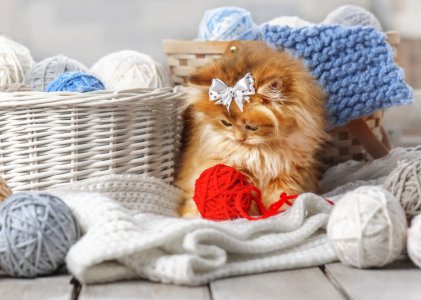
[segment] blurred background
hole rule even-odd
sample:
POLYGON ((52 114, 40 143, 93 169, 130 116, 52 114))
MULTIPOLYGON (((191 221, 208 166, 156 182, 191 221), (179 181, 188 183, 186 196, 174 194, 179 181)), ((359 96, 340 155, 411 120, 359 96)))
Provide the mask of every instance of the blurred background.
MULTIPOLYGON (((227 0, 75 0, 70 1, 56 0, 0 0, 0 34, 5 35, 25 45, 29 48, 36 61, 59 53, 75 58, 89 66, 105 54, 122 49, 134 49, 150 55, 159 62, 165 64, 165 56, 162 50, 161 41, 168 38, 179 39, 192 39, 196 37, 200 21, 206 9, 222 6, 241 6, 250 11, 256 23, 260 24, 273 18, 286 15, 297 16, 312 22, 320 22, 331 11, 342 4, 353 4, 362 6, 376 15, 385 30, 397 30, 401 36, 401 43, 399 49, 399 64, 404 68, 408 82, 416 89, 421 89, 421 0, 246 0, 231 1, 227 0)), ((421 110, 409 107, 389 110, 386 121, 395 143, 408 145, 421 143, 421 110)), ((416 91, 416 97, 420 98, 420 93, 416 91)))

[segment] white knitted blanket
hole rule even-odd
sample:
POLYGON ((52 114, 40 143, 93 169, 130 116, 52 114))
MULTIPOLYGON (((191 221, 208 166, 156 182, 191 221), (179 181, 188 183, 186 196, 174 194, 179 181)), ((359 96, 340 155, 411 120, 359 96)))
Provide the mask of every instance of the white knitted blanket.
MULTIPOLYGON (((327 239, 325 229, 332 206, 319 196, 308 193, 299 196, 292 207, 284 213, 265 220, 249 221, 243 219, 221 222, 214 222, 201 219, 181 219, 176 217, 176 210, 180 202, 180 191, 157 179, 133 175, 111 175, 62 186, 50 191, 60 197, 69 205, 80 224, 84 235, 70 250, 66 259, 68 269, 80 281, 85 284, 137 278, 145 278, 160 282, 193 285, 204 284, 214 279, 228 276, 319 265, 337 260, 336 256, 327 239)), ((363 165, 345 164, 327 173, 321 184, 327 187, 339 177, 344 178, 352 170, 354 183, 349 183, 329 194, 330 199, 337 200, 342 193, 365 183, 380 184, 398 162, 397 157, 401 159, 415 155, 403 149, 396 149, 380 164, 363 165), (391 167, 379 172, 379 165, 387 164, 391 167)), ((416 155, 421 156, 421 152, 416 150, 416 155)))

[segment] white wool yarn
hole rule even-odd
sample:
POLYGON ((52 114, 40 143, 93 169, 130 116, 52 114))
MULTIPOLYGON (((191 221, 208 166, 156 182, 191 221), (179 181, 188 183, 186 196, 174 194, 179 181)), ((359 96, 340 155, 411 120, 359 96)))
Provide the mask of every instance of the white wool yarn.
POLYGON ((412 219, 411 226, 408 231, 407 250, 410 258, 414 264, 421 268, 421 214, 416 216, 416 217, 412 219))
POLYGON ((28 49, 22 45, 13 41, 9 39, 4 36, 0 36, 0 86, 13 84, 18 83, 23 83, 26 72, 31 68, 34 63, 34 61, 28 49))
POLYGON ((365 9, 359 6, 353 5, 344 5, 337 8, 328 14, 322 23, 325 24, 335 24, 345 26, 369 26, 374 27, 377 31, 382 31, 382 27, 379 21, 372 13, 365 9))
POLYGON ((294 28, 298 28, 310 26, 314 26, 315 24, 302 19, 296 16, 282 16, 273 19, 266 23, 265 24, 281 26, 288 26, 294 28))
POLYGON ((404 211, 395 197, 390 193, 384 189, 378 186, 363 186, 347 193, 336 203, 329 220, 327 230, 328 237, 338 257, 343 263, 360 268, 376 267, 380 267, 392 262, 402 253, 406 243, 407 223, 404 211))
POLYGON ((132 50, 125 50, 109 54, 103 57, 93 65, 90 71, 92 74, 102 81, 106 89, 116 90, 138 88, 160 88, 170 86, 168 76, 163 66, 156 62, 148 55, 132 50))

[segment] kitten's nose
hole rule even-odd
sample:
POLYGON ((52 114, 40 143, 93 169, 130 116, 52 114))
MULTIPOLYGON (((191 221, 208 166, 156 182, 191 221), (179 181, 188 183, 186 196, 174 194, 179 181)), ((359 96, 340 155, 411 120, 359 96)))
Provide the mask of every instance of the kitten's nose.
POLYGON ((235 138, 238 142, 244 142, 246 139, 246 133, 240 130, 236 130, 234 134, 235 138))

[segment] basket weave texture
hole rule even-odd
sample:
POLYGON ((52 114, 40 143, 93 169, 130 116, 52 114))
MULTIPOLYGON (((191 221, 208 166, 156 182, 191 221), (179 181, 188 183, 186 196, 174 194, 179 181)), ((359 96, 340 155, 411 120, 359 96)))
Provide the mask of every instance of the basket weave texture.
MULTIPOLYGON (((323 163, 327 166, 333 166, 348 160, 352 160, 361 161, 370 159, 370 155, 357 137, 352 133, 349 130, 346 126, 341 126, 329 131, 332 140, 327 144, 326 150, 323 154, 323 163)), ((379 141, 384 140, 384 132, 381 130, 383 125, 383 119, 384 111, 377 111, 377 112, 369 116, 362 118, 379 141)))
MULTIPOLYGON (((169 68, 171 81, 175 84, 186 85, 188 81, 188 77, 199 67, 211 63, 222 56, 226 49, 231 46, 231 41, 199 41, 163 40, 163 47, 167 57, 167 61, 169 68)), ((340 126, 329 132, 332 138, 321 160, 326 164, 326 168, 348 160, 369 160, 371 158, 364 147, 360 142, 357 136, 351 133, 346 126, 340 126)), ((384 131, 382 131, 383 117, 383 112, 379 111, 369 116, 362 118, 366 123, 376 137, 380 140, 384 139, 384 131)), ((397 47, 400 42, 399 34, 395 32, 386 32, 387 40, 394 50, 395 56, 397 60, 397 47)))
POLYGON ((86 93, 55 93, 33 92, 0 93, 0 174, 14 191, 33 189, 45 189, 55 185, 71 182, 91 177, 115 173, 136 174, 145 174, 157 177, 171 183, 174 178, 174 164, 181 138, 182 124, 180 116, 181 93, 169 88, 164 89, 150 90, 105 91, 86 93))

